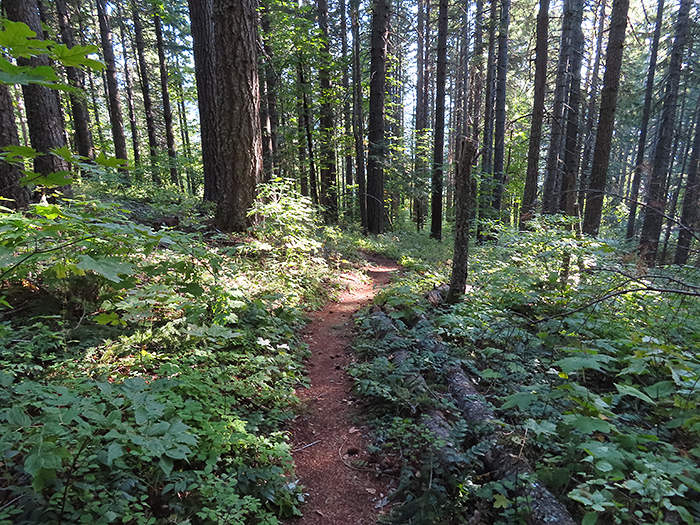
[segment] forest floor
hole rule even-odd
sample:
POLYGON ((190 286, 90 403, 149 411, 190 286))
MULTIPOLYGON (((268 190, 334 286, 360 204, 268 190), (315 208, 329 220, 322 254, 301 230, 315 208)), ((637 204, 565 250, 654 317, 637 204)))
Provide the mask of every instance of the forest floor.
POLYGON ((307 363, 309 387, 296 391, 303 405, 299 413, 289 426, 292 437, 293 454, 296 466, 296 476, 306 495, 306 504, 302 507, 303 517, 290 521, 300 525, 368 525, 375 522, 378 516, 389 511, 388 496, 393 479, 386 477, 377 477, 375 469, 371 467, 373 459, 367 449, 369 442, 356 399, 352 392, 352 380, 345 371, 354 358, 351 345, 354 325, 352 316, 358 310, 371 302, 377 289, 389 283, 392 274, 400 269, 394 261, 371 255, 365 267, 370 279, 363 280, 351 275, 342 276, 348 285, 336 302, 328 303, 322 310, 311 314, 311 322, 304 330, 304 340, 309 346, 311 356, 307 363))

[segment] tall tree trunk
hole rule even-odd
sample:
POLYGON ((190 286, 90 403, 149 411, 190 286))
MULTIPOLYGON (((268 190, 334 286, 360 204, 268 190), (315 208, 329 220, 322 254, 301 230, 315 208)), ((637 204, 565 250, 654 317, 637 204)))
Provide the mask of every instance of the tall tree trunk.
POLYGON ((620 78, 621 65, 629 5, 629 0, 613 0, 609 37, 606 53, 606 64, 601 95, 600 112, 589 187, 585 207, 583 232, 589 235, 597 236, 600 225, 604 195, 607 177, 620 78))
POLYGON ((492 206, 497 215, 500 211, 502 198, 506 176, 504 169, 506 112, 506 84, 508 57, 508 37, 510 10, 510 0, 501 0, 501 10, 498 43, 495 119, 494 150, 494 172, 495 186, 492 206))
POLYGON ((176 186, 180 186, 175 145, 172 111, 170 101, 167 64, 166 65, 165 49, 162 32, 162 26, 159 14, 154 14, 153 19, 154 23, 159 60, 162 99, 164 119, 166 134, 166 141, 170 166, 169 170, 171 183, 176 186))
POLYGON ((267 111, 270 127, 270 145, 271 151, 270 168, 270 172, 279 176, 281 172, 279 164, 279 113, 277 107, 277 74, 274 69, 273 62, 273 49, 270 43, 271 28, 267 2, 262 3, 263 9, 261 19, 261 27, 263 34, 263 47, 265 55, 265 66, 264 66, 266 90, 266 101, 267 111))
POLYGON ((335 147, 333 143, 334 139, 334 131, 333 98, 331 77, 332 59, 330 51, 330 37, 328 23, 328 0, 318 0, 318 17, 321 33, 323 37, 322 44, 322 60, 319 72, 321 93, 320 116, 319 120, 321 137, 321 203, 324 208, 324 216, 327 223, 337 222, 338 214, 335 147))
POLYGON ((427 177, 427 163, 426 158, 428 142, 428 104, 426 86, 426 34, 427 28, 425 8, 426 0, 418 0, 417 60, 416 106, 415 121, 416 136, 414 196, 414 216, 418 232, 423 228, 425 211, 423 191, 423 185, 427 177))
MULTIPOLYGON (((219 111, 216 97, 217 87, 215 50, 213 27, 213 0, 189 0, 189 7, 195 64, 195 73, 197 88, 203 168, 204 188, 203 196, 205 201, 214 202, 218 200, 220 193, 219 179, 221 170, 216 123, 217 115, 219 111)), ((139 62, 143 77, 146 69, 145 58, 139 52, 139 62)), ((151 133, 149 127, 149 144, 151 148, 151 154, 155 155, 155 145, 151 141, 151 133)), ((148 120, 149 111, 145 111, 148 120)), ((152 113, 151 109, 150 116, 152 122, 152 113)), ((144 106, 146 100, 144 94, 144 106)), ((136 18, 134 24, 136 28, 136 18)))
POLYGON ((582 27, 584 5, 582 0, 576 0, 573 7, 574 13, 572 28, 572 38, 570 64, 570 73, 571 77, 569 91, 565 141, 563 171, 559 209, 570 216, 576 215, 576 184, 579 167, 580 154, 579 143, 579 135, 581 76, 582 60, 585 42, 582 27))
POLYGON ((578 199, 579 211, 583 210, 586 192, 588 185, 590 166, 595 138, 595 119, 597 106, 599 77, 605 21, 606 0, 601 0, 596 41, 596 47, 594 64, 591 74, 591 79, 588 98, 589 97, 585 120, 586 124, 586 128, 583 136, 583 153, 581 164, 578 199))
POLYGON ((553 111, 545 179, 543 189, 542 207, 543 213, 550 214, 556 213, 560 199, 561 179, 563 164, 566 115, 567 110, 566 103, 570 77, 571 49, 575 10, 575 0, 564 0, 564 10, 560 43, 553 111))
MULTIPOLYGON (((66 75, 70 84, 79 90, 79 93, 70 93, 69 95, 74 126, 76 148, 80 156, 90 159, 94 159, 94 148, 89 123, 89 114, 87 106, 87 101, 84 94, 84 76, 81 69, 73 67, 66 67, 66 75)), ((72 48, 76 43, 72 33, 70 15, 65 0, 56 0, 55 4, 60 32, 62 41, 68 48, 72 48)))
MULTIPOLYGON (((34 169, 40 176, 47 176, 53 172, 66 171, 70 169, 68 164, 61 158, 50 153, 52 149, 66 146, 64 126, 59 101, 54 90, 35 84, 22 86, 31 146, 40 154, 34 160, 34 169)), ((43 33, 36 2, 29 0, 5 0, 3 4, 9 20, 25 23, 40 39, 43 33)), ((20 66, 43 67, 51 67, 49 58, 44 55, 30 58, 21 58, 17 60, 20 66)), ((72 192, 70 186, 64 186, 63 193, 69 196, 72 192)))
MULTIPOLYGON (((474 50, 470 63, 470 75, 469 116, 472 140, 479 145, 481 105, 483 68, 482 57, 483 59, 483 0, 476 0, 474 28, 474 50)), ((471 199, 475 198, 474 192, 472 192, 471 199)))
POLYGON ((221 194, 217 203, 216 222, 222 231, 244 231, 249 224, 247 213, 255 198, 257 184, 262 180, 262 139, 259 116, 260 100, 258 69, 257 0, 239 0, 232 2, 225 0, 214 0, 213 11, 214 19, 214 39, 216 52, 218 112, 216 123, 222 162, 227 168, 219 180, 221 194))
POLYGON ((488 34, 489 39, 488 44, 488 57, 486 63, 486 69, 484 119, 484 131, 482 161, 482 171, 485 177, 489 179, 486 199, 490 201, 492 193, 491 179, 493 170, 493 132, 494 124, 493 120, 494 112, 494 69, 496 42, 497 0, 491 0, 488 34))
POLYGON ((297 68, 299 88, 301 91, 304 124, 309 162, 309 184, 312 202, 317 205, 319 204, 319 198, 316 175, 315 164, 315 159, 312 136, 311 113, 309 105, 309 97, 308 93, 309 87, 305 79, 303 65, 300 58, 297 68))
MULTIPOLYGON (((693 238, 697 238, 694 233, 698 219, 698 211, 700 208, 700 177, 698 177, 698 167, 700 159, 700 121, 696 121, 695 133, 693 143, 685 189, 680 220, 680 228, 676 250, 674 258, 674 264, 679 265, 685 265, 689 256, 690 248, 693 238)), ((698 107, 700 107, 700 95, 697 102, 698 107)))
POLYGON ((359 0, 352 0, 350 12, 353 43, 353 128, 355 145, 358 191, 358 197, 362 230, 367 233, 367 197, 366 192, 364 141, 364 122, 362 98, 362 74, 360 62, 360 56, 359 7, 359 0))
POLYGON ((527 221, 533 217, 537 192, 538 175, 544 113, 548 49, 549 0, 540 0, 540 5, 537 20, 535 60, 534 96, 530 130, 526 178, 520 217, 520 229, 524 228, 527 221))
POLYGON ((373 0, 371 43, 369 131, 368 129, 369 151, 367 166, 367 225, 369 234, 378 234, 383 232, 384 208, 384 166, 387 156, 387 147, 385 141, 385 92, 387 65, 387 50, 389 15, 389 0, 373 0))
POLYGON ((691 0, 681 0, 676 23, 676 29, 664 94, 664 100, 652 170, 649 182, 646 203, 647 207, 643 222, 639 248, 640 253, 648 264, 655 265, 664 212, 666 205, 665 184, 670 161, 670 149, 673 138, 673 133, 680 80, 682 59, 685 49, 687 38, 691 0))
POLYGON ((436 89, 433 163, 431 193, 431 230, 430 237, 441 241, 442 235, 442 211, 444 164, 445 93, 446 85, 447 51, 447 33, 449 0, 440 0, 438 20, 438 45, 437 50, 436 89))
MULTIPOLYGON (((157 162, 158 145, 153 105, 151 95, 149 73, 145 56, 145 44, 142 24, 136 0, 131 0, 132 13, 140 76, 149 147, 150 158, 152 169, 152 181, 160 185, 161 179, 157 162)), ((206 9, 211 0, 191 0, 190 7, 190 15, 192 23, 193 39, 195 38, 195 26, 199 17, 205 16, 207 12, 195 13, 192 7, 195 3, 199 9, 206 9)), ((197 59, 197 45, 204 45, 200 38, 200 44, 195 43, 195 62, 197 59)), ((213 48, 208 46, 207 51, 213 53, 213 48)), ((204 149, 204 136, 203 140, 203 156, 206 160, 204 149)), ((206 166, 205 168, 205 187, 206 189, 206 166)), ((197 78, 199 92, 199 77, 198 80, 197 78)), ((207 199, 205 189, 205 199, 207 199)), ((206 36, 202 33, 201 37, 206 36)))
MULTIPOLYGON (((3 205, 18 209, 26 208, 29 204, 31 195, 28 189, 20 186, 19 181, 22 175, 16 165, 0 160, 0 196, 9 199, 13 199, 12 203, 3 202, 3 205)), ((17 130, 11 92, 7 85, 0 83, 0 149, 9 146, 19 146, 19 138, 17 130)))
POLYGON ((652 101, 659 43, 663 18, 664 0, 658 0, 655 26, 650 53, 650 58, 647 76, 644 101, 637 152, 634 175, 630 192, 630 208, 628 218, 626 234, 626 239, 631 239, 635 234, 635 227, 639 190, 644 169, 644 159, 652 101))
POLYGON ((341 34, 342 78, 343 106, 343 118, 345 139, 343 142, 343 148, 345 151, 345 172, 344 181, 345 185, 344 200, 344 206, 346 215, 352 219, 353 203, 352 195, 350 189, 353 183, 352 165, 353 161, 352 150, 348 141, 351 137, 351 128, 352 124, 350 106, 350 102, 352 98, 349 81, 349 69, 350 65, 347 32, 347 21, 346 0, 340 0, 340 12, 341 22, 340 26, 341 34))
POLYGON ((115 150, 115 156, 119 159, 128 159, 122 112, 117 77, 116 65, 112 43, 111 31, 108 17, 106 11, 105 0, 96 0, 101 41, 106 68, 107 87, 109 96, 108 102, 113 141, 115 150))
MULTIPOLYGON (((127 102, 134 160, 134 165, 141 166, 140 149, 140 145, 138 129, 134 104, 133 89, 133 85, 127 52, 127 42, 125 25, 122 17, 119 18, 120 37, 124 62, 124 75, 127 98, 127 102)), ((121 5, 118 4, 118 8, 121 9, 121 5)))

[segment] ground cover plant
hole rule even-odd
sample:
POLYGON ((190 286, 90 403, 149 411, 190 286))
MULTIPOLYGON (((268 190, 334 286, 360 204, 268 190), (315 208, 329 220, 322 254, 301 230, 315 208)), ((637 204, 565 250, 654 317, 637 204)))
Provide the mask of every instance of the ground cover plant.
POLYGON ((85 197, 32 205, 28 213, 0 210, 1 242, 0 397, 0 523, 277 523, 279 518, 295 515, 303 498, 292 476, 292 458, 283 425, 295 406, 294 388, 304 384, 302 360, 307 353, 297 334, 303 323, 303 306, 319 304, 331 293, 331 267, 322 256, 323 228, 318 229, 312 208, 284 182, 271 184, 253 209, 258 225, 248 236, 227 236, 197 226, 203 217, 183 216, 180 229, 154 230, 148 213, 129 213, 125 210, 154 210, 145 196, 106 204, 85 197), (146 224, 133 221, 131 214, 148 219, 146 224))
MULTIPOLYGON (((463 303, 432 307, 423 294, 448 277, 444 261, 437 265, 429 258, 441 256, 433 247, 420 249, 412 233, 405 254, 409 269, 393 288, 380 294, 378 302, 402 336, 386 337, 386 327, 370 315, 359 317, 364 336, 356 345, 364 360, 352 370, 358 391, 368 397, 378 434, 377 450, 401 459, 401 486, 394 521, 402 523, 501 523, 528 522, 534 502, 523 496, 522 487, 528 483, 543 483, 566 504, 576 523, 692 523, 700 519, 698 392, 699 275, 696 268, 647 268, 621 245, 578 237, 564 221, 534 222, 529 232, 500 231, 498 240, 473 248, 469 284, 463 303), (494 413, 488 429, 469 423, 451 399, 445 371, 450 363, 458 363, 474 380, 485 407, 494 413), (482 466, 497 447, 506 447, 515 458, 527 458, 535 473, 498 479, 482 466), (437 409, 451 425, 450 433, 439 435, 427 423, 437 409), (445 445, 460 445, 448 459, 440 458, 445 445), (408 347, 411 358, 395 360, 408 347), (438 341, 445 344, 419 344, 415 341, 438 341)), ((395 233, 392 240, 377 238, 374 246, 394 253, 402 251, 402 233, 395 233)))

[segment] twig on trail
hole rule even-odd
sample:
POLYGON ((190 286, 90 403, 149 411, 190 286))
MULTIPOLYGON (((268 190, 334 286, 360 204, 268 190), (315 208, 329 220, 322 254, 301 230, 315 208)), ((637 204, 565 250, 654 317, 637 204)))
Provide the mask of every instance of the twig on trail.
POLYGON ((345 446, 347 441, 346 439, 338 450, 339 458, 344 465, 349 468, 356 471, 362 472, 373 473, 371 474, 386 476, 393 479, 398 479, 397 477, 390 474, 384 472, 380 470, 368 468, 362 468, 356 467, 351 464, 347 463, 343 457, 342 450, 345 446))
POLYGON ((311 443, 293 450, 291 451, 294 452, 300 451, 302 450, 310 447, 321 442, 323 440, 318 440, 311 443))

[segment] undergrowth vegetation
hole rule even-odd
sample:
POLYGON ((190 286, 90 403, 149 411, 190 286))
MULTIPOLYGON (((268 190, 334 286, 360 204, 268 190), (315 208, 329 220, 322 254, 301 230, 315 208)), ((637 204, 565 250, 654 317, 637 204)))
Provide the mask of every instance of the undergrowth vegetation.
POLYGON ((303 497, 292 474, 292 459, 287 436, 282 427, 297 402, 293 389, 305 383, 302 361, 307 352, 298 335, 304 320, 303 308, 319 306, 332 292, 333 253, 324 253, 324 240, 338 234, 319 226, 309 201, 293 193, 285 182, 269 184, 253 211, 257 223, 248 236, 235 237, 214 232, 203 224, 207 216, 183 215, 179 229, 154 230, 153 223, 169 206, 164 191, 156 204, 144 193, 130 192, 108 204, 86 198, 32 205, 27 214, 0 209, 0 362, 0 523, 133 523, 278 523, 277 519, 298 514, 303 497))
POLYGON ((700 520, 700 409, 700 275, 696 267, 645 268, 622 247, 602 240, 578 239, 568 225, 552 220, 533 224, 530 232, 500 231, 498 242, 474 247, 470 256, 470 281, 463 303, 432 307, 423 294, 448 278, 448 247, 406 233, 370 240, 374 248, 402 259, 406 269, 402 278, 375 299, 394 322, 402 337, 385 338, 371 316, 360 316, 363 338, 355 345, 362 359, 350 372, 356 377, 356 390, 370 399, 368 406, 377 432, 378 453, 402 459, 395 523, 527 523, 533 503, 523 496, 523 485, 542 482, 565 503, 577 523, 693 523, 700 520), (470 422, 450 398, 445 369, 451 363, 460 365, 475 382, 485 409, 494 411, 488 427, 470 422), (500 478, 483 466, 493 447, 506 447, 514 458, 527 458, 535 474, 500 478), (428 430, 425 419, 436 410, 450 421, 449 439, 428 430), (446 460, 439 454, 446 442, 461 447, 446 460), (411 357, 396 364, 395 357, 410 346, 411 357), (418 387, 417 376, 424 378, 426 387, 418 387), (415 344, 433 340, 447 345, 415 344))

